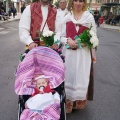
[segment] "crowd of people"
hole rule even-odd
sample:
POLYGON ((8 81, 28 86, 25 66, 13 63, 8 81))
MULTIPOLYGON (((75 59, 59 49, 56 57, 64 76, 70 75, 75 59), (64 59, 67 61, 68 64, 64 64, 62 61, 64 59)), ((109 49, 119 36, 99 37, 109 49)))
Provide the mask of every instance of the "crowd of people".
POLYGON ((105 22, 106 22, 106 24, 116 25, 116 24, 120 22, 120 15, 111 15, 113 14, 109 15, 109 16, 105 22))
POLYGON ((7 18, 8 17, 5 17, 9 15, 5 12, 5 8, 3 4, 0 4, 0 21, 3 17, 4 22, 7 18))
POLYGON ((107 24, 111 25, 115 25, 119 24, 120 20, 120 15, 113 15, 113 14, 111 11, 108 15, 108 12, 105 12, 108 10, 105 10, 103 15, 101 16, 98 10, 95 10, 93 15, 97 26, 99 27, 101 23, 104 23, 103 22, 103 21, 107 24), (100 20, 101 20, 101 17, 103 19, 102 22, 100 20))
POLYGON ((9 6, 8 11, 8 12, 7 14, 6 9, 3 3, 0 3, 0 20, 2 20, 2 17, 4 21, 10 19, 10 17, 13 13, 13 17, 14 19, 17 14, 17 10, 13 4, 13 6, 9 6))

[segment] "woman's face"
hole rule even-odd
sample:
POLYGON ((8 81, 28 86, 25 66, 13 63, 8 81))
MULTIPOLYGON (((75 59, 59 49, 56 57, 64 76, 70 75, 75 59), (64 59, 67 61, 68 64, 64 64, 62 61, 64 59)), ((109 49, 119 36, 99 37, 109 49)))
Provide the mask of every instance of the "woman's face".
POLYGON ((74 11, 82 11, 84 6, 85 6, 85 4, 84 0, 73 0, 73 7, 74 11))

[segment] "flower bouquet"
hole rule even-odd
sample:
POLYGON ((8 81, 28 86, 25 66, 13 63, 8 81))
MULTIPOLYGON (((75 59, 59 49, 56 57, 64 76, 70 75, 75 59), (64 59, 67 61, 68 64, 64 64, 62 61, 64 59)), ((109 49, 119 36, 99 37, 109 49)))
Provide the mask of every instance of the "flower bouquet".
MULTIPOLYGON (((92 26, 91 24, 91 27, 89 29, 85 30, 84 31, 83 33, 78 36, 75 36, 74 38, 78 43, 78 48, 82 48, 81 43, 85 44, 89 47, 88 48, 92 49, 90 48, 96 48, 98 46, 99 42, 98 38, 97 37, 96 33, 95 33, 91 30, 92 26)), ((67 48, 69 48, 68 45, 67 48)))
POLYGON ((51 31, 46 31, 41 34, 43 35, 40 35, 41 41, 42 39, 47 47, 48 47, 53 45, 54 43, 54 33, 51 31))
MULTIPOLYGON (((42 35, 40 35, 40 38, 44 41, 46 46, 48 47, 53 45, 54 44, 59 44, 60 42, 60 40, 56 39, 58 40, 54 41, 54 36, 55 34, 51 31, 45 31, 45 33, 44 31, 42 35)), ((63 61, 64 61, 64 55, 63 57, 61 46, 62 48, 62 44, 60 44, 58 49, 56 50, 55 51, 59 54, 63 61)))
MULTIPOLYGON (((76 40, 80 43, 83 43, 87 45, 89 49, 90 48, 94 48, 98 46, 99 42, 99 41, 96 34, 91 30, 92 26, 88 29, 87 30, 83 30, 85 31, 80 35, 77 37, 80 38, 76 40)), ((75 36, 75 38, 76 38, 76 37, 75 36)))

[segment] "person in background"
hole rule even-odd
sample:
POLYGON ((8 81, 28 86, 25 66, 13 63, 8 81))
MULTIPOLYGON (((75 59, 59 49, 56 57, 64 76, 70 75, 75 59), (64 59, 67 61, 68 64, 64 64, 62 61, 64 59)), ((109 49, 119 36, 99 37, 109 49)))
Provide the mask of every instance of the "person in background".
POLYGON ((111 24, 113 25, 117 25, 115 24, 119 23, 120 19, 120 15, 118 15, 113 19, 111 20, 111 24))
POLYGON ((8 15, 5 10, 5 8, 3 4, 2 5, 0 11, 0 15, 2 15, 2 17, 4 20, 4 21, 8 19, 7 17, 8 15))
POLYGON ((111 22, 114 17, 114 15, 110 14, 112 15, 109 15, 107 20, 104 22, 107 24, 111 24, 111 22))
POLYGON ((59 17, 60 21, 62 21, 65 16, 68 12, 67 7, 66 9, 67 4, 66 0, 59 0, 58 4, 59 2, 59 8, 57 10, 57 14, 59 17))
POLYGON ((5 7, 2 3, 1 10, 5 12, 5 7))
POLYGON ((67 1, 65 0, 59 0, 59 7, 57 11, 57 13, 58 11, 61 16, 61 21, 64 17, 68 12, 67 7, 66 9, 67 3, 67 1))
POLYGON ((25 8, 26 8, 24 3, 23 6, 21 8, 21 14, 22 14, 25 8))
MULTIPOLYGON (((30 50, 34 48, 40 46, 38 45, 43 46, 45 45, 43 41, 40 38, 39 33, 41 33, 45 31, 51 30, 51 31, 55 32, 54 41, 56 41, 60 39, 60 34, 59 36, 60 31, 58 27, 56 26, 58 25, 60 21, 58 17, 56 17, 57 11, 51 4, 51 0, 37 0, 39 1, 29 4, 31 5, 26 6, 26 8, 23 13, 20 20, 19 27, 19 31, 20 41, 24 43, 26 45, 28 45, 28 49, 30 50)), ((53 49, 58 49, 58 44, 54 44, 50 47, 53 49)))
POLYGON ((85 0, 71 0, 70 2, 69 0, 68 9, 69 13, 65 16, 63 20, 62 25, 61 41, 64 45, 63 49, 63 53, 65 56, 65 64, 66 70, 65 77, 65 81, 66 101, 66 111, 67 113, 71 113, 73 109, 81 109, 85 108, 87 100, 93 100, 93 63, 92 58, 93 58, 91 49, 87 47, 87 45, 81 43, 82 48, 78 48, 78 44, 76 40, 75 42, 75 38, 76 34, 77 36, 81 34, 86 30, 92 25, 92 32, 93 30, 96 35, 96 27, 94 18, 92 14, 86 9, 87 1, 85 0), (66 47, 66 45, 69 45, 69 48, 66 47))
MULTIPOLYGON (((58 25, 56 26, 59 27, 55 29, 62 29, 61 26, 62 21, 65 16, 67 15, 68 11, 66 7, 67 5, 67 1, 65 0, 59 0, 58 3, 59 6, 57 10, 57 17, 59 20, 60 21, 58 25)), ((62 47, 62 44, 59 45, 62 47)))
POLYGON ((12 8, 13 18, 15 18, 15 14, 16 16, 17 11, 14 5, 12 8))
POLYGON ((8 10, 9 20, 12 12, 12 10, 11 6, 9 6, 8 10))
POLYGON ((98 28, 99 26, 99 20, 100 16, 99 11, 95 10, 97 11, 95 11, 93 17, 94 15, 95 22, 97 25, 98 28))
POLYGON ((104 20, 106 20, 108 17, 108 12, 107 8, 104 8, 102 12, 102 16, 104 16, 104 20))

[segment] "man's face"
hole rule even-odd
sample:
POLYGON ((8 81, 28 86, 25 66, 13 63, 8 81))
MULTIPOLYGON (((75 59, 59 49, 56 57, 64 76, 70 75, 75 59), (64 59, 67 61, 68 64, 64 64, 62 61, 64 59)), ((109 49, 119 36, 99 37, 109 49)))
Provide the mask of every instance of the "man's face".
POLYGON ((49 0, 41 0, 42 3, 47 4, 51 1, 49 0))
POLYGON ((67 2, 64 0, 60 0, 59 5, 60 9, 63 10, 66 8, 67 2))

